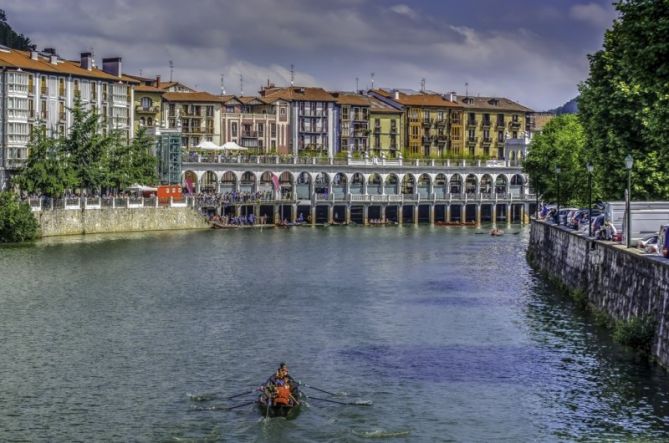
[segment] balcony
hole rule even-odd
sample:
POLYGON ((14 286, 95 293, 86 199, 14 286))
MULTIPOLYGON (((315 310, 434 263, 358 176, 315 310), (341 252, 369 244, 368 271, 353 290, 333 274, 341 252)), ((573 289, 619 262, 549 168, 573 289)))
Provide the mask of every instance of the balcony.
POLYGON ((482 140, 482 144, 485 145, 490 145, 492 142, 492 138, 488 137, 484 137, 482 140))
POLYGON ((422 121, 422 126, 425 127, 430 127, 432 123, 431 121, 432 120, 426 119, 422 121))
POLYGON ((381 127, 375 127, 374 130, 374 134, 380 134, 381 132, 381 127))
POLYGON ((470 145, 474 145, 478 143, 478 137, 470 137, 467 139, 467 143, 470 145))
POLYGON ((483 120, 481 126, 484 129, 489 129, 491 125, 491 121, 489 120, 483 120))
POLYGON ((42 86, 40 89, 41 96, 42 95, 48 95, 48 88, 46 86, 42 86))
POLYGON ((477 124, 476 120, 474 119, 469 119, 467 122, 467 126, 471 127, 475 127, 477 124))
POLYGON ((397 133, 397 128, 392 128, 391 126, 390 133, 392 135, 396 135, 397 133))
POLYGON ((442 119, 439 119, 435 121, 435 126, 438 127, 445 127, 447 123, 446 120, 442 119))
POLYGON ((512 129, 520 129, 521 125, 520 121, 512 121, 509 123, 509 127, 512 129))
POLYGON ((241 134, 242 139, 243 138, 247 138, 252 139, 258 138, 258 132, 256 131, 243 131, 241 134))
POLYGON ((161 111, 159 106, 145 107, 144 107, 140 105, 135 107, 135 111, 136 113, 145 114, 155 114, 161 111))
POLYGON ((499 129, 504 129, 505 125, 505 123, 503 119, 501 120, 497 120, 496 124, 496 128, 499 129))
POLYGON ((326 129, 323 127, 302 127, 300 130, 300 132, 305 133, 322 133, 326 132, 326 129))
POLYGON ((314 111, 305 109, 299 111, 298 114, 301 117, 326 117, 327 115, 327 111, 319 110, 314 111))

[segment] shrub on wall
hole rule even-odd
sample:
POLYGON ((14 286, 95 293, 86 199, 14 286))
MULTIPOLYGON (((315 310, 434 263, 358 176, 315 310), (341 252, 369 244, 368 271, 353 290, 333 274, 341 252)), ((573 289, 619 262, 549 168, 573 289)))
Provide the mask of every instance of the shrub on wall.
POLYGON ((20 242, 34 239, 37 235, 38 225, 37 221, 31 211, 30 206, 26 203, 20 202, 16 194, 9 192, 0 192, 0 243, 9 243, 20 242))
POLYGON ((613 333, 613 337, 616 342, 620 344, 625 345, 644 352, 650 352, 653 339, 655 335, 655 331, 656 323, 655 319, 650 316, 645 316, 641 317, 633 317, 628 320, 624 320, 616 322, 613 333))

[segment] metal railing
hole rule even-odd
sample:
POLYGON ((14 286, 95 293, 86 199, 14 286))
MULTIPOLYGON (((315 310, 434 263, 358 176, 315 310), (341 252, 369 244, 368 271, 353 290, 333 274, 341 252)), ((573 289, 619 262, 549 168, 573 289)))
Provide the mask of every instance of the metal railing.
POLYGON ((142 197, 76 197, 60 198, 56 199, 48 197, 43 197, 39 198, 30 198, 26 200, 33 212, 61 209, 64 210, 90 210, 113 209, 134 209, 147 208, 170 207, 174 208, 185 207, 195 207, 195 199, 192 197, 183 197, 179 199, 170 198, 142 197))

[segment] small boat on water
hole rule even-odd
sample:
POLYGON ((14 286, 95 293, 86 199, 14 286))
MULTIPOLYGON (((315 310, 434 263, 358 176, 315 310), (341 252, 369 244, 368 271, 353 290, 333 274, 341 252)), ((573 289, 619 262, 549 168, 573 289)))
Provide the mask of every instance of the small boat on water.
POLYGON ((502 236, 504 233, 504 231, 500 229, 495 227, 496 228, 491 229, 490 234, 492 236, 502 236))
POLYGON ((279 404, 270 404, 265 394, 261 394, 257 399, 256 403, 260 411, 263 416, 272 418, 277 417, 283 417, 289 420, 297 418, 300 412, 302 402, 298 400, 287 405, 279 404))

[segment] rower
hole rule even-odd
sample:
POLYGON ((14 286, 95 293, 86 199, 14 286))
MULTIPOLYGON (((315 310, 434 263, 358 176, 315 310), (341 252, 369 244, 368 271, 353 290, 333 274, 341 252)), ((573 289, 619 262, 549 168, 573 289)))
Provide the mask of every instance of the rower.
POLYGON ((298 394, 297 392, 298 384, 289 374, 287 364, 282 362, 276 372, 266 382, 265 387, 266 395, 271 399, 273 404, 278 405, 288 406, 293 404, 298 394))

